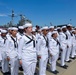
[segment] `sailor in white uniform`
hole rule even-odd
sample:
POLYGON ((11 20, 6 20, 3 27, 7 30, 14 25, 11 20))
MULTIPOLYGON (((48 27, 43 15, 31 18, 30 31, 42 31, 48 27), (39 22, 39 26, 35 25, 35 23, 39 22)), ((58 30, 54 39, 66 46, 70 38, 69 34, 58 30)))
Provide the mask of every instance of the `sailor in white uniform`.
POLYGON ((53 31, 52 34, 52 39, 50 39, 49 44, 49 49, 51 60, 51 69, 52 73, 56 74, 59 73, 56 69, 56 62, 58 58, 59 54, 59 43, 57 39, 57 31, 53 31))
MULTIPOLYGON (((51 35, 54 30, 54 26, 50 26, 49 29, 49 31, 47 35, 48 39, 48 43, 51 38, 52 38, 51 35)), ((49 53, 49 64, 51 64, 51 58, 49 53)))
POLYGON ((46 70, 48 58, 48 38, 47 37, 48 27, 46 26, 41 29, 42 30, 42 34, 40 38, 38 39, 37 40, 37 45, 38 43, 37 47, 38 49, 37 48, 38 56, 40 58, 39 63, 39 75, 46 75, 46 70))
POLYGON ((7 44, 6 40, 7 42, 7 36, 6 38, 7 31, 5 30, 1 30, 0 43, 0 51, 1 55, 0 60, 2 59, 2 63, 1 61, 2 65, 2 71, 4 75, 8 73, 9 71, 9 62, 5 59, 7 59, 6 51, 7 49, 6 48, 7 44))
POLYGON ((7 35, 6 35, 9 40, 12 32, 12 27, 10 27, 9 26, 8 31, 7 35))
POLYGON ((65 63, 66 54, 68 45, 67 43, 67 39, 68 39, 66 35, 65 34, 66 30, 67 32, 66 26, 63 26, 62 29, 62 33, 61 31, 59 35, 59 39, 61 50, 61 60, 60 64, 61 62, 61 67, 65 69, 67 69, 67 65, 65 63))
POLYGON ((24 75, 34 75, 37 61, 37 56, 36 45, 35 47, 36 43, 36 39, 34 35, 32 35, 31 31, 32 33, 32 24, 30 23, 26 23, 24 26, 24 32, 26 32, 24 36, 23 34, 22 40, 21 38, 19 44, 18 49, 19 57, 19 61, 22 66, 24 71, 24 75))
POLYGON ((17 35, 18 39, 22 39, 21 38, 24 34, 24 27, 23 26, 19 26, 18 28, 18 32, 17 35))
POLYGON ((71 62, 70 57, 71 52, 72 48, 72 44, 73 46, 72 42, 73 38, 72 39, 73 36, 71 31, 72 29, 72 25, 68 24, 67 26, 67 30, 65 34, 68 36, 68 41, 67 39, 68 46, 66 56, 66 60, 64 61, 69 62, 71 62))
POLYGON ((49 31, 47 35, 49 41, 52 37, 51 36, 51 35, 54 30, 54 26, 50 26, 49 29, 49 31))
POLYGON ((6 47, 7 51, 7 60, 11 61, 10 62, 11 68, 10 66, 11 70, 11 75, 18 75, 19 62, 18 59, 18 44, 19 40, 18 40, 16 35, 18 30, 16 27, 12 27, 12 32, 10 37, 11 38, 7 40, 7 49, 6 47))
POLYGON ((76 44, 75 32, 75 30, 72 30, 73 37, 72 35, 73 38, 72 41, 73 46, 72 44, 72 46, 71 57, 71 59, 75 59, 75 56, 76 44))

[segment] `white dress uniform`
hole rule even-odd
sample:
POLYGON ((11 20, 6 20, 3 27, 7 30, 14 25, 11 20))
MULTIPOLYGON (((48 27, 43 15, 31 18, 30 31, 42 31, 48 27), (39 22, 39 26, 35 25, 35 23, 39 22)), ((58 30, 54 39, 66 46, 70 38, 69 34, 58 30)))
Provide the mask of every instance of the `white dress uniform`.
POLYGON ((65 65, 65 61, 67 48, 67 39, 66 35, 62 32, 60 32, 59 39, 61 50, 62 48, 61 55, 61 66, 64 66, 65 65))
POLYGON ((36 45, 36 41, 35 36, 31 35, 33 36, 25 35, 27 34, 23 35, 22 39, 20 39, 20 42, 18 47, 19 59, 23 60, 22 61, 22 66, 24 71, 24 75, 34 75, 36 66, 37 58, 37 53, 35 45, 36 45))
MULTIPOLYGON (((6 53, 6 49, 7 51, 6 47, 7 43, 6 44, 7 38, 8 37, 3 37, 3 39, 1 35, 0 38, 0 45, 1 55, 2 63, 1 61, 2 65, 2 69, 3 73, 10 71, 9 70, 9 64, 7 60, 5 59, 7 58, 6 53)), ((1 30, 1 33, 7 33, 7 31, 5 30, 1 30)))
MULTIPOLYGON (((75 43, 76 41, 76 33, 75 35, 75 43)), ((76 49, 75 50, 75 57, 76 55, 76 49)), ((74 44, 76 45, 76 43, 74 44)), ((74 47, 76 48, 76 46, 74 47)))
POLYGON ((8 50, 6 48, 7 44, 6 46, 7 42, 6 44, 7 38, 5 36, 4 40, 0 35, 0 51, 1 55, 0 60, 2 60, 1 64, 2 62, 2 72, 5 73, 9 71, 9 62, 7 60, 6 50, 8 50))
POLYGON ((65 61, 69 61, 70 60, 70 56, 72 48, 72 36, 68 30, 67 30, 65 34, 69 37, 68 38, 67 42, 69 47, 67 49, 66 57, 65 61))
POLYGON ((37 39, 38 43, 37 41, 38 47, 37 51, 39 56, 41 56, 40 60, 39 61, 39 75, 46 75, 46 70, 48 58, 48 41, 46 36, 42 35, 41 36, 38 40, 37 39))
MULTIPOLYGON (((72 47, 71 54, 71 58, 74 58, 75 56, 76 45, 76 41, 75 36, 73 33, 72 40, 72 47)), ((72 29, 72 31, 73 31, 73 30, 72 29)))
POLYGON ((49 41, 52 37, 51 36, 52 32, 48 32, 48 34, 47 35, 49 41))
POLYGON ((51 71, 55 71, 56 69, 56 62, 58 58, 59 54, 59 46, 56 41, 52 38, 51 40, 50 38, 49 45, 49 51, 51 55, 52 53, 51 62, 51 71))
MULTIPOLYGON (((52 39, 51 35, 52 33, 53 32, 48 32, 47 36, 48 40, 49 43, 50 39, 52 39)), ((50 54, 48 54, 49 60, 49 64, 51 64, 51 59, 50 54)))
POLYGON ((11 75, 18 75, 19 62, 18 59, 18 47, 19 39, 18 41, 17 37, 10 36, 10 39, 7 40, 7 55, 10 59, 11 68, 10 66, 11 70, 11 75))

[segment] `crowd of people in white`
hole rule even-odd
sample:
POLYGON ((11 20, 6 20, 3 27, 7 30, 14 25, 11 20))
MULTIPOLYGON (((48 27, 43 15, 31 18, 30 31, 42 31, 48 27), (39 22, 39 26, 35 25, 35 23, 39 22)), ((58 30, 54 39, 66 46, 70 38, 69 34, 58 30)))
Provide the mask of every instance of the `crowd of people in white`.
POLYGON ((47 27, 49 26, 45 26, 39 29, 38 30, 35 26, 34 28, 31 23, 26 23, 25 25, 17 27, 10 27, 6 30, 4 29, 0 29, 0 61, 2 69, 3 74, 6 75, 10 72, 11 75, 18 75, 19 70, 19 66, 20 68, 22 65, 23 70, 23 74, 26 75, 34 75, 36 67, 36 64, 39 63, 39 75, 46 75, 46 70, 48 61, 49 61, 50 67, 50 71, 54 74, 60 73, 59 72, 58 70, 57 72, 56 65, 56 61, 57 61, 59 57, 60 59, 60 66, 65 69, 67 69, 68 65, 66 65, 66 62, 71 62, 70 58, 71 59, 75 59, 76 51, 76 28, 71 25, 72 24, 67 24, 67 26, 57 27, 56 28, 53 26, 47 27), (10 67, 9 69, 9 65, 10 63, 10 67))

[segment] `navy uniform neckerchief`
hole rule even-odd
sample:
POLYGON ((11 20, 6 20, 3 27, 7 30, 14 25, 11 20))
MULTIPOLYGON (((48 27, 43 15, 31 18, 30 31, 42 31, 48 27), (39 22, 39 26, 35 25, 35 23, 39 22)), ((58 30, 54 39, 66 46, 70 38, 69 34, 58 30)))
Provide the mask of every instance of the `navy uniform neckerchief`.
POLYGON ((68 35, 65 33, 64 33, 66 36, 66 41, 68 39, 68 35))
POLYGON ((7 37, 2 37, 4 40, 4 44, 5 44, 7 37))
POLYGON ((60 45, 60 41, 59 43, 58 39, 56 39, 52 38, 57 42, 57 45, 60 45))
POLYGON ((14 47, 17 48, 18 48, 17 38, 16 36, 16 41, 11 35, 11 39, 12 39, 14 43, 14 47))
POLYGON ((31 40, 26 43, 27 44, 28 44, 33 41, 33 47, 35 47, 35 41, 33 36, 32 35, 32 40, 29 36, 25 35, 26 37, 30 39, 31 40))
POLYGON ((46 40, 45 36, 43 36, 46 42, 46 47, 48 47, 48 37, 46 40))

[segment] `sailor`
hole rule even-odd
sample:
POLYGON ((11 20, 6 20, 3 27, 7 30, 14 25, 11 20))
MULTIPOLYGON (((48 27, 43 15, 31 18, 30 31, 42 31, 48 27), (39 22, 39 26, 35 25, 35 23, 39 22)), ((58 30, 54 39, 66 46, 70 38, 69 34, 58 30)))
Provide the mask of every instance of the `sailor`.
MULTIPOLYGON (((17 37, 19 41, 20 41, 20 40, 24 34, 24 27, 22 26, 18 26, 18 30, 17 37)), ((19 63, 19 70, 22 71, 23 71, 23 69, 21 65, 19 63)))
POLYGON ((58 58, 59 54, 59 43, 57 39, 57 34, 58 32, 57 31, 53 31, 51 37, 52 35, 52 37, 49 42, 49 49, 51 60, 51 70, 53 74, 55 74, 59 73, 56 69, 56 62, 58 58))
POLYGON ((60 64, 61 62, 61 67, 65 69, 67 69, 67 65, 65 63, 66 54, 68 45, 67 43, 67 39, 68 39, 66 35, 65 34, 66 30, 67 32, 66 26, 64 26, 63 25, 62 30, 59 34, 59 38, 60 46, 61 50, 60 48, 61 52, 61 60, 60 64))
POLYGON ((9 40, 12 32, 12 27, 10 27, 9 26, 8 31, 7 35, 6 35, 9 40))
POLYGON ((16 34, 17 36, 17 31, 19 30, 15 27, 12 27, 12 32, 10 37, 11 38, 7 40, 7 49, 6 47, 7 51, 7 60, 11 62, 10 63, 11 67, 10 66, 11 70, 11 75, 18 75, 19 62, 18 59, 18 45, 19 39, 18 41, 16 34))
POLYGON ((37 48, 38 56, 40 58, 39 63, 39 75, 46 75, 46 70, 48 58, 48 38, 47 37, 48 27, 46 26, 41 29, 42 30, 42 34, 40 38, 36 41, 39 41, 37 42, 38 46, 37 44, 38 48, 37 46, 38 50, 37 48))
POLYGON ((76 32, 75 30, 72 30, 73 37, 72 35, 73 38, 72 41, 73 46, 72 44, 72 46, 71 57, 70 55, 71 59, 75 59, 75 55, 76 45, 76 40, 75 36, 76 32))
POLYGON ((72 26, 73 25, 69 24, 67 26, 67 31, 65 33, 68 37, 68 42, 67 40, 68 46, 66 56, 66 60, 64 61, 69 62, 71 62, 70 57, 71 52, 72 48, 72 44, 73 46, 72 42, 73 38, 72 39, 73 36, 71 30, 72 30, 72 26))
POLYGON ((51 39, 51 35, 54 30, 54 26, 50 26, 49 29, 49 31, 47 35, 49 41, 51 39))
POLYGON ((9 71, 9 63, 6 59, 7 57, 6 52, 7 48, 6 50, 7 42, 6 44, 7 38, 6 36, 7 32, 6 30, 1 30, 0 43, 0 51, 1 55, 0 60, 2 59, 2 63, 1 61, 2 65, 2 71, 4 75, 8 73, 9 71))
POLYGON ((24 29, 25 35, 23 35, 22 40, 21 38, 19 44, 18 49, 19 59, 19 63, 22 65, 24 73, 24 75, 34 75, 36 66, 37 59, 37 55, 36 44, 36 40, 35 36, 31 33, 32 31, 32 24, 31 23, 27 23, 24 25, 24 29))
MULTIPOLYGON (((74 31, 74 35, 75 35, 75 42, 76 42, 76 29, 74 29, 75 31, 74 31)), ((76 49, 75 49, 75 57, 76 57, 76 49)), ((75 44, 76 44, 76 43, 75 44)), ((75 47, 76 48, 76 47, 75 47)))
MULTIPOLYGON (((54 30, 54 26, 50 26, 49 29, 49 31, 47 35, 48 39, 48 43, 51 38, 52 38, 51 35, 54 30)), ((49 59, 48 63, 51 64, 51 58, 49 53, 49 59)))
POLYGON ((24 27, 23 26, 19 26, 18 28, 18 32, 17 35, 19 38, 25 34, 23 34, 24 32, 24 27))

